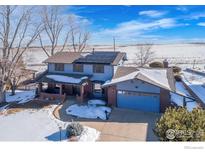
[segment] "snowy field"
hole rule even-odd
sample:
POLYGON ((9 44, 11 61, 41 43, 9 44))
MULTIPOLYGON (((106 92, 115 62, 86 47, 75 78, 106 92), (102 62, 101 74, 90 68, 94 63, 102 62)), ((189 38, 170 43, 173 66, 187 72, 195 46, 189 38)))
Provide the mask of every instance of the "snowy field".
MULTIPOLYGON (((68 124, 60 121, 56 119, 55 118, 52 114, 53 109, 57 106, 55 105, 54 105, 50 108, 43 109, 37 110, 24 110, 20 112, 18 112, 14 114, 4 115, 0 115, 0 141, 60 141, 60 134, 59 127, 63 127, 61 132, 62 134, 61 138, 62 142, 67 140, 65 134, 65 129, 68 124)), ((84 127, 84 131, 83 131, 81 136, 78 137, 79 141, 95 141, 99 138, 100 132, 92 128, 88 127, 84 127)))
MULTIPOLYGON (((158 60, 162 61, 164 59, 168 59, 171 65, 172 64, 176 64, 184 68, 188 67, 192 67, 195 59, 198 64, 195 65, 195 67, 200 67, 198 68, 204 69, 205 63, 205 44, 166 44, 162 45, 154 45, 152 49, 155 53, 155 59, 158 60)), ((39 65, 48 57, 46 55, 41 48, 30 48, 30 49, 24 56, 24 58, 27 63, 29 68, 39 71, 43 71, 46 67, 42 65, 43 66, 39 65)), ((122 46, 117 46, 116 49, 117 51, 126 52, 128 60, 127 64, 133 63, 134 59, 135 59, 135 55, 138 51, 137 47, 133 45, 126 45, 122 46)), ((95 48, 95 51, 113 51, 113 47, 111 46, 96 45, 94 46, 88 46, 86 50, 84 51, 92 51, 93 48, 95 48)), ((68 49, 63 50, 68 52, 68 49)))

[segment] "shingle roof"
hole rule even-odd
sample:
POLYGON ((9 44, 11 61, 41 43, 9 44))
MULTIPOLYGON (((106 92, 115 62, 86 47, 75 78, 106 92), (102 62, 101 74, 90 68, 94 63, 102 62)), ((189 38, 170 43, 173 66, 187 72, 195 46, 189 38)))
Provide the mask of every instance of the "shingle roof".
POLYGON ((156 86, 172 91, 176 91, 175 86, 174 78, 173 77, 172 70, 168 68, 169 69, 150 69, 131 67, 119 66, 116 72, 111 81, 104 84, 103 86, 108 86, 114 84, 132 79, 136 79, 141 80, 156 86))
POLYGON ((96 51, 94 52, 59 52, 45 60, 44 62, 47 63, 89 63, 106 64, 117 65, 120 61, 122 59, 127 55, 125 53, 117 52, 98 51, 96 51))

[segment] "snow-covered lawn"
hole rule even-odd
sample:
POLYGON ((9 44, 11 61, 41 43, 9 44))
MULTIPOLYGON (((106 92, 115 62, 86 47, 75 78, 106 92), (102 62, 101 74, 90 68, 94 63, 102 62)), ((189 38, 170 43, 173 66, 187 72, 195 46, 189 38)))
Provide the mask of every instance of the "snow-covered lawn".
POLYGON ((20 90, 16 90, 16 94, 12 96, 11 97, 11 93, 10 91, 6 92, 6 101, 10 103, 11 102, 18 102, 18 104, 23 104, 32 100, 35 98, 35 90, 24 90, 26 91, 20 90))
MULTIPOLYGON (((176 82, 176 88, 177 92, 183 94, 185 96, 191 97, 191 96, 184 86, 182 82, 176 82)), ((173 102, 174 102, 179 106, 183 106, 183 96, 173 93, 171 93, 171 98, 173 102)), ((197 107, 197 103, 196 102, 191 100, 191 99, 186 98, 186 101, 190 101, 192 102, 187 102, 187 109, 188 111, 192 111, 194 107, 195 108, 197 107)))
MULTIPOLYGON (((65 128, 70 123, 66 123, 56 119, 55 118, 52 114, 53 109, 57 106, 53 104, 51 108, 42 109, 34 111, 35 110, 24 110, 20 112, 18 112, 14 114, 4 115, 0 115, 0 141, 59 141, 60 139, 60 135, 59 126, 63 127, 61 132, 62 136, 61 139, 65 141, 67 141, 65 128)), ((100 132, 92 128, 86 127, 84 127, 84 130, 81 136, 78 137, 79 141, 95 141, 99 138, 100 132)))
POLYGON ((76 104, 70 106, 66 109, 66 113, 70 115, 72 115, 83 118, 88 118, 95 119, 99 118, 103 120, 106 120, 107 118, 107 113, 108 115, 111 111, 111 108, 103 106, 96 106, 82 105, 80 106, 76 104))

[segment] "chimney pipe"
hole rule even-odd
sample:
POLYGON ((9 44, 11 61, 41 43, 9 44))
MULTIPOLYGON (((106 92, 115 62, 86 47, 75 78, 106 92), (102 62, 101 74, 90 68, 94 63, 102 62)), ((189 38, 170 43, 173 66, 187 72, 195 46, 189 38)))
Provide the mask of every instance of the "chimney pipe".
POLYGON ((164 68, 168 68, 169 66, 169 64, 166 58, 163 62, 164 68))

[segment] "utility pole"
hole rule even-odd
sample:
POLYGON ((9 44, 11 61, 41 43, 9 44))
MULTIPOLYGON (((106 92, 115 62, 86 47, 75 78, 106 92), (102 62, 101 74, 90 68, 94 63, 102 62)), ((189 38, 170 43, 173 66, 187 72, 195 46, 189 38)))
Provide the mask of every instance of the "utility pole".
POLYGON ((114 52, 116 48, 115 47, 115 37, 113 37, 113 42, 114 52))

